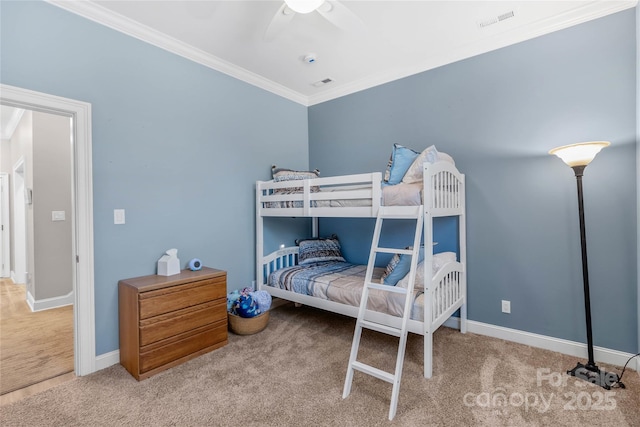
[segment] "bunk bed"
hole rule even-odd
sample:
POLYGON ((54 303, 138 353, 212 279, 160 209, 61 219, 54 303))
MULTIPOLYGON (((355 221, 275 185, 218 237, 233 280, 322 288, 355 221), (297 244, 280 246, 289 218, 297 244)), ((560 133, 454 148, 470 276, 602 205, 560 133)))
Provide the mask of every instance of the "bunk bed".
MULTIPOLYGON (((423 207, 424 221, 423 233, 424 259, 417 266, 412 313, 408 325, 409 332, 424 335, 424 377, 432 377, 432 333, 460 309, 460 331, 466 333, 466 241, 465 218, 465 178, 450 160, 422 163, 422 179, 417 182, 386 185, 381 172, 329 177, 317 177, 313 174, 284 180, 256 181, 256 254, 257 288, 268 292, 275 297, 357 318, 366 266, 351 265, 336 257, 327 263, 335 266, 324 275, 312 273, 308 275, 314 282, 307 286, 286 284, 282 279, 300 267, 300 250, 298 246, 282 248, 269 254, 264 254, 264 217, 312 217, 312 235, 318 238, 318 218, 327 217, 362 218, 375 218, 381 206, 396 206, 400 215, 403 209, 419 205, 423 207), (458 253, 434 253, 433 236, 434 217, 458 216, 458 253)), ((370 294, 368 316, 386 324, 397 324, 400 320, 398 310, 402 303, 376 294, 374 289, 370 294)), ((377 267, 373 278, 384 276, 385 268, 377 267)), ((407 275, 395 286, 406 286, 407 275)))

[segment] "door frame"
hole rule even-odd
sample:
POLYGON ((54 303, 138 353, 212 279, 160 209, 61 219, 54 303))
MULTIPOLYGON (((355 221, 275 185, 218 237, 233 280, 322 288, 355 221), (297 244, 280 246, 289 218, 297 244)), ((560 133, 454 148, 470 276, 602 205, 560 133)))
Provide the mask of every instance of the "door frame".
POLYGON ((14 234, 13 247, 14 268, 11 276, 13 281, 16 283, 24 284, 29 290, 27 252, 28 252, 27 223, 25 192, 27 188, 26 183, 26 178, 25 161, 24 157, 20 157, 14 165, 12 169, 13 177, 13 230, 14 234))
POLYGON ((0 103, 15 107, 71 117, 71 133, 73 158, 73 228, 73 250, 76 260, 73 277, 74 303, 74 358, 75 374, 81 376, 96 372, 95 327, 94 286, 93 218, 92 169, 91 104, 84 102, 56 96, 4 84, 0 84, 0 103))
POLYGON ((0 172, 0 226, 0 232, 2 236, 1 240, 0 254, 0 262, 2 266, 0 269, 0 277, 5 278, 10 277, 10 250, 11 246, 10 237, 10 203, 9 180, 9 174, 5 172, 0 172))

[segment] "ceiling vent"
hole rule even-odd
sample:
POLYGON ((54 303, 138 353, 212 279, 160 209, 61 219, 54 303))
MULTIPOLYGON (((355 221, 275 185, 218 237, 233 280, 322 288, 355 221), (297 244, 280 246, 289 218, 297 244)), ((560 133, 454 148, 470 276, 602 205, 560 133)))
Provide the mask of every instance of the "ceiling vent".
POLYGON ((478 26, 481 28, 484 28, 489 26, 500 22, 513 17, 515 16, 514 11, 510 11, 490 18, 488 18, 478 22, 478 26))
POLYGON ((314 87, 320 87, 332 82, 333 82, 333 79, 329 78, 326 78, 324 79, 314 83, 313 84, 314 87))

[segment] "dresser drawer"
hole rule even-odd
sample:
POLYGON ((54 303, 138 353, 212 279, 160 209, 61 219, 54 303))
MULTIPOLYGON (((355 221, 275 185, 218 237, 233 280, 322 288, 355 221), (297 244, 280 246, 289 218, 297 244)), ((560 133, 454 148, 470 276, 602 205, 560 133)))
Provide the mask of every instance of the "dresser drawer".
POLYGON ((140 372, 141 374, 201 350, 227 340, 227 324, 223 321, 210 326, 201 328, 168 340, 163 346, 160 342, 150 345, 147 349, 142 348, 140 355, 140 372))
POLYGON ((226 298, 226 282, 225 278, 214 278, 166 288, 140 294, 139 299, 139 307, 140 319, 144 319, 178 310, 210 301, 221 298, 226 298))
POLYGON ((140 346, 144 346, 197 328, 226 319, 226 300, 219 299, 196 306, 187 308, 140 321, 140 346))

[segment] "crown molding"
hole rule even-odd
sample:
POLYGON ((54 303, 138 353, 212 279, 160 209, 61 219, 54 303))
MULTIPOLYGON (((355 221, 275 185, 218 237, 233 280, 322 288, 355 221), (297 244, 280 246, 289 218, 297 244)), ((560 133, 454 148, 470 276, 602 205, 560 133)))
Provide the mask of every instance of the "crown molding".
POLYGON ((639 0, 606 1, 608 0, 593 1, 569 12, 523 26, 464 45, 435 57, 430 58, 416 66, 402 67, 376 74, 348 83, 324 89, 318 94, 307 96, 266 78, 180 41, 89 1, 45 0, 46 2, 115 30, 153 45, 277 95, 305 106, 310 106, 325 102, 458 61, 576 25, 621 11, 635 7, 639 0))
POLYGON ((447 52, 443 52, 438 56, 432 57, 421 63, 414 66, 399 68, 380 73, 349 83, 338 86, 309 97, 308 102, 309 106, 318 104, 397 80, 439 67, 544 35, 635 7, 639 1, 622 1, 594 1, 572 11, 522 26, 513 29, 457 48, 447 52))
POLYGON ((308 106, 308 97, 273 81, 201 50, 188 45, 176 39, 114 12, 104 7, 89 1, 44 0, 48 3, 115 30, 215 70, 300 104, 308 106))

